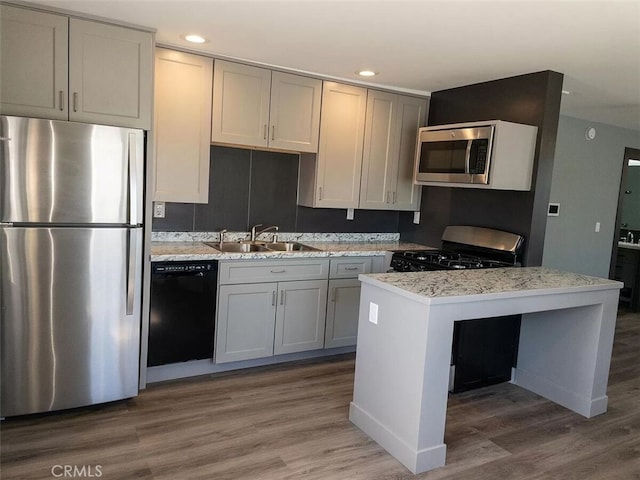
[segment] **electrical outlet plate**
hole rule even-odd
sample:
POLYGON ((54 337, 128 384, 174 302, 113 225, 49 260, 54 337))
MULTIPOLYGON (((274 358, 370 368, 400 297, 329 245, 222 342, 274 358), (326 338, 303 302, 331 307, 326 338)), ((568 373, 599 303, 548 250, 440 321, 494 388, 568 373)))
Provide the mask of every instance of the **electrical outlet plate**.
POLYGON ((415 224, 419 224, 420 222, 420 211, 414 211, 413 219, 413 223, 415 224))
POLYGON ((154 202, 153 207, 153 217, 156 218, 165 218, 165 202, 154 202))
POLYGON ((369 322, 370 322, 377 325, 378 321, 378 304, 371 302, 370 301, 369 312, 369 322))
POLYGON ((559 216, 560 207, 560 203, 549 203, 548 208, 548 216, 559 216))
POLYGON ((353 220, 354 218, 354 209, 352 208, 348 208, 347 211, 347 217, 346 215, 347 220, 353 220))

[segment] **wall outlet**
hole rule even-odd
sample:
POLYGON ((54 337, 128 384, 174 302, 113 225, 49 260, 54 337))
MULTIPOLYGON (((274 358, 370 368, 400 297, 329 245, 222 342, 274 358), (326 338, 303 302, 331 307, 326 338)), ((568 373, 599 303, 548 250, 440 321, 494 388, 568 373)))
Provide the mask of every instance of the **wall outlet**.
POLYGON ((413 223, 415 224, 419 224, 420 222, 420 211, 414 211, 413 218, 413 223))
POLYGON ((548 216, 559 216, 560 207, 560 203, 549 203, 548 208, 548 216))
POLYGON ((353 220, 354 218, 354 209, 352 208, 348 208, 347 211, 347 217, 346 215, 347 220, 353 220))
POLYGON ((156 218, 165 218, 165 202, 154 202, 153 205, 153 217, 156 218))
POLYGON ((370 302, 369 313, 369 321, 372 323, 377 325, 378 321, 378 304, 376 304, 372 302, 370 302))
POLYGON ((600 232, 600 226, 601 226, 600 222, 596 222, 595 227, 595 232, 598 233, 600 232))

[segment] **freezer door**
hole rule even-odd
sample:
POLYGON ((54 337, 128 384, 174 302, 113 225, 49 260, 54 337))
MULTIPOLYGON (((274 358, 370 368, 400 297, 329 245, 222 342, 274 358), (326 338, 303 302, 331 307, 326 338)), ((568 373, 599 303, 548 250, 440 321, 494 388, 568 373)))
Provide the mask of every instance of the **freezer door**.
POLYGON ((38 228, 4 227, 0 229, 0 327, 1 387, 0 416, 10 416, 69 408, 136 396, 138 391, 140 312, 141 257, 142 229, 114 228, 38 228))
POLYGON ((0 222, 12 223, 97 224, 142 224, 142 195, 144 146, 144 132, 139 130, 61 121, 2 116, 0 120, 0 222))

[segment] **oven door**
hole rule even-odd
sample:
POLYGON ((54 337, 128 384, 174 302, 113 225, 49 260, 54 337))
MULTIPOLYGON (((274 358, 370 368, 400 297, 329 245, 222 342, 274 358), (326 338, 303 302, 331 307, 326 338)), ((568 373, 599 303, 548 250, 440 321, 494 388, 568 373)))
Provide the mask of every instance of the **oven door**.
POLYGON ((490 153, 493 134, 493 126, 440 130, 421 130, 419 135, 418 146, 416 154, 416 184, 428 184, 432 182, 478 184, 488 184, 489 178, 490 153))

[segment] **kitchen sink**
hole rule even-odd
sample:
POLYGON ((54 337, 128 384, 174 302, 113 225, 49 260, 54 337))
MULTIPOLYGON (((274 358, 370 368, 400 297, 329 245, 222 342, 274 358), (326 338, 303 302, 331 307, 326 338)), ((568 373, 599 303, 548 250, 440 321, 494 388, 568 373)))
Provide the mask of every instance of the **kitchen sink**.
POLYGON ((205 244, 223 252, 236 253, 263 252, 275 251, 284 252, 318 251, 318 249, 296 242, 272 242, 268 243, 264 242, 225 242, 221 244, 218 242, 204 242, 205 244))
POLYGON ((287 252, 292 251, 317 251, 318 249, 311 247, 307 245, 296 242, 273 242, 271 243, 266 243, 263 245, 270 250, 277 251, 283 251, 287 252))
POLYGON ((267 251, 271 251, 262 244, 251 243, 243 242, 226 242, 221 244, 218 242, 205 242, 205 244, 223 252, 236 253, 261 252, 267 251))

